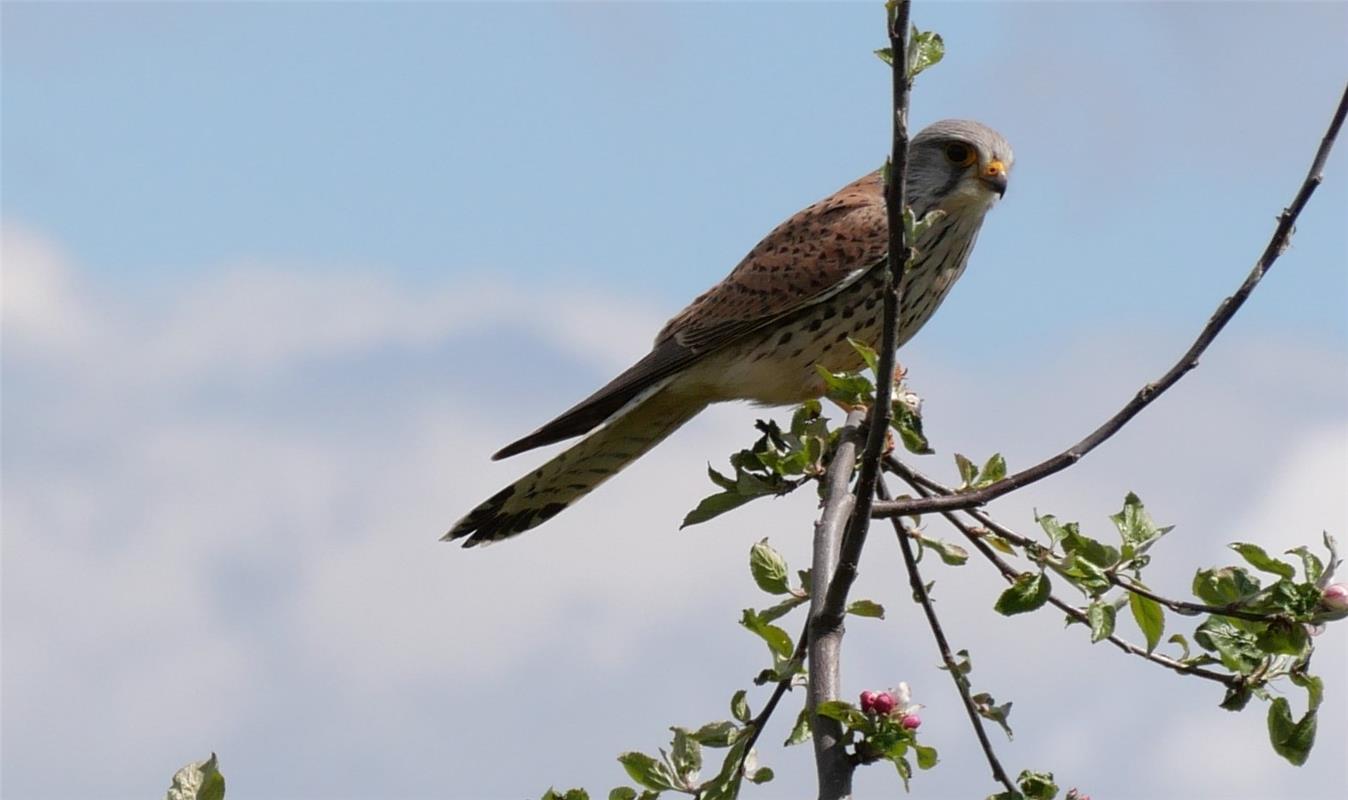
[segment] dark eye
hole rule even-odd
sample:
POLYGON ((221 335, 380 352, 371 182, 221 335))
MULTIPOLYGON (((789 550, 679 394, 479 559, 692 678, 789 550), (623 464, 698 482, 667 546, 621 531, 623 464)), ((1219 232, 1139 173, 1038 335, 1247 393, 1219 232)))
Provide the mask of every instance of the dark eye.
POLYGON ((946 158, 953 163, 962 166, 966 166, 973 163, 975 157, 973 149, 969 146, 961 143, 950 143, 945 146, 944 151, 946 158))

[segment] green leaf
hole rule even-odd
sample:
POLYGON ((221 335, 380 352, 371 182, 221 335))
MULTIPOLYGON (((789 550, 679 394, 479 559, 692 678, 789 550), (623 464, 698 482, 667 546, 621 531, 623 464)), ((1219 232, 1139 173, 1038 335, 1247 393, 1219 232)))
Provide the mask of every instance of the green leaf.
POLYGON ((921 414, 897 398, 892 405, 891 425, 899 434, 901 442, 907 451, 917 455, 927 455, 935 452, 931 449, 928 439, 923 431, 921 414))
POLYGON ((741 625, 757 635, 765 641, 773 653, 784 658, 789 658, 793 655, 795 647, 793 641, 787 632, 781 628, 766 622, 752 609, 744 609, 741 620, 741 625))
POLYGON ((1268 727, 1271 743, 1275 752, 1294 765, 1299 766, 1303 765, 1307 759, 1314 743, 1317 724, 1317 713, 1315 709, 1309 710, 1299 721, 1293 721, 1288 700, 1279 696, 1271 703, 1268 714, 1268 727))
POLYGON ((1062 537, 1062 546, 1065 552, 1084 559, 1101 568, 1106 569, 1118 563, 1121 557, 1118 549, 1104 544, 1090 537, 1080 533, 1078 523, 1066 523, 1061 526, 1062 537))
POLYGON ((731 491, 735 490, 737 484, 735 480, 726 476, 708 464, 708 475, 711 481, 723 490, 731 491))
POLYGON ((869 379, 859 374, 834 373, 817 364, 815 369, 824 381, 826 397, 838 404, 849 407, 864 405, 870 405, 873 399, 873 385, 869 379))
POLYGON ((608 800, 636 800, 637 792, 630 787, 617 787, 610 791, 608 796, 608 800))
POLYGON ((847 702, 836 701, 827 701, 818 705, 815 711, 817 715, 836 720, 849 727, 860 727, 866 724, 867 718, 865 714, 847 702))
POLYGON ((992 695, 985 693, 979 693, 970 698, 975 705, 975 709, 980 716, 995 722, 1002 728, 1009 740, 1013 738, 1013 733, 1008 721, 1012 705, 1011 701, 998 705, 992 695))
POLYGON ((874 51, 875 55, 886 64, 892 66, 893 62, 893 49, 886 47, 874 51))
POLYGON ((912 773, 912 767, 906 758, 900 756, 888 758, 895 766, 902 780, 905 791, 909 791, 910 787, 910 780, 912 773))
POLYGON ((672 727, 673 736, 669 760, 674 769, 675 773, 685 785, 695 783, 703 764, 700 743, 685 729, 678 727, 672 727))
POLYGON ((863 599, 855 601, 848 605, 846 613, 858 616, 884 619, 884 609, 882 605, 873 601, 863 599))
POLYGON ((699 800, 732 800, 738 796, 744 774, 740 767, 742 759, 747 767, 749 759, 744 756, 748 743, 747 737, 741 737, 728 749, 720 771, 713 779, 705 783, 700 789, 699 800))
POLYGON ((223 800, 225 793, 225 781, 218 768, 218 758, 214 752, 207 760, 189 763, 177 771, 171 779, 171 785, 166 794, 167 800, 223 800))
MULTIPOLYGON (((559 793, 555 789, 550 788, 542 796, 541 800, 589 800, 589 794, 583 789, 578 788, 568 790, 563 793, 559 793)), ((635 791, 630 789, 625 790, 631 792, 631 796, 635 797, 635 791)), ((612 791, 609 796, 612 797, 612 791)), ((614 792, 619 791, 615 789, 614 792)))
POLYGON ((926 69, 941 61, 945 51, 943 40, 938 33, 929 31, 918 31, 914 27, 908 45, 908 76, 910 80, 926 69))
POLYGON ((1098 600, 1090 604, 1087 610, 1087 616, 1091 631, 1091 642, 1095 643, 1108 638, 1114 631, 1116 619, 1116 611, 1112 604, 1098 600))
POLYGON ((1128 598, 1129 604, 1133 617, 1146 640, 1148 653, 1152 652, 1159 642, 1164 631, 1164 613, 1160 604, 1155 601, 1136 593, 1128 592, 1128 598))
POLYGON ((676 788, 676 779, 671 773, 667 765, 651 756, 638 752, 626 752, 619 755, 618 759, 630 777, 643 788, 659 791, 667 790, 676 788))
POLYGON ((1309 646, 1309 637, 1304 625, 1297 622, 1279 620, 1269 624, 1256 637, 1256 645, 1266 653, 1272 654, 1300 656, 1305 654, 1309 646))
POLYGON ((1054 775, 1050 772, 1035 772, 1028 770, 1023 770, 1017 778, 1017 784, 1028 800, 1053 800, 1058 791, 1058 787, 1054 781, 1054 775))
POLYGON ((808 708, 803 708, 799 713, 788 737, 784 743, 784 746, 793 746, 804 742, 810 739, 811 735, 811 726, 810 721, 811 717, 808 708))
POLYGON ((978 474, 978 469, 971 460, 961 454, 957 453, 954 456, 962 483, 961 489, 968 488, 973 486, 978 474))
POLYGON ((982 488, 1006 477, 1007 471, 1006 463, 1001 453, 995 453, 987 460, 980 471, 976 486, 982 488))
MULTIPOLYGON (((945 218, 946 212, 939 209, 934 209, 926 213, 921 219, 917 219, 911 207, 906 207, 902 216, 907 241, 910 245, 915 242, 931 228, 945 218)), ((910 257, 909 266, 914 262, 910 257)))
POLYGON ((1068 532, 1066 528, 1060 523, 1054 515, 1050 514, 1038 515, 1036 511, 1035 520, 1043 529, 1050 539, 1050 549, 1055 548, 1066 536, 1068 532))
POLYGON ((1208 604, 1219 606, 1233 605, 1249 599, 1260 591, 1260 583, 1241 567, 1226 567, 1218 569, 1200 570, 1196 573, 1192 587, 1193 594, 1208 604))
POLYGON ((1039 573, 1024 573, 1017 578, 1010 588, 1003 592, 996 602, 995 610, 1006 616, 1029 612, 1039 608, 1047 602, 1051 593, 1051 584, 1048 576, 1041 572, 1039 573))
POLYGON ((1158 539, 1173 529, 1171 525, 1160 529, 1154 524, 1137 495, 1129 491, 1125 499, 1123 509, 1110 517, 1119 531, 1128 558, 1144 552, 1158 539))
POLYGON ((878 375, 878 355, 872 347, 862 341, 849 337, 847 341, 861 358, 871 372, 878 375))
POLYGON ((788 594, 790 590, 787 563, 777 551, 768 544, 769 539, 765 538, 752 546, 750 556, 750 568, 754 581, 762 590, 771 594, 788 594))
POLYGON ((1190 647, 1186 638, 1181 634, 1176 633, 1171 635, 1166 642, 1178 644, 1182 649, 1182 654, 1179 660, 1186 661, 1190 658, 1190 647))
POLYGON ((1304 545, 1285 551, 1285 553, 1299 556, 1302 562, 1305 581, 1313 583, 1319 579, 1323 573, 1324 566, 1320 559, 1316 556, 1304 545))
POLYGON ((774 777, 774 773, 769 767, 761 767, 745 776, 754 784, 762 784, 771 781, 774 777))
POLYGON ((717 748, 728 747, 741 737, 744 730, 731 721, 720 721, 706 724, 689 735, 703 746, 717 748))
POLYGON ((1288 677, 1294 684, 1306 689, 1308 696, 1308 710, 1316 711, 1323 701, 1323 681, 1319 677, 1302 672, 1293 671, 1288 677))
POLYGON ((750 721, 751 715, 747 700, 747 690, 738 690, 733 695, 730 706, 732 715, 738 722, 746 723, 750 721))
POLYGON ((930 747, 914 743, 913 748, 915 752, 917 764, 919 768, 925 770, 930 769, 938 763, 938 754, 935 748, 930 747))
POLYGON ((1246 561, 1259 570, 1279 575, 1284 578, 1291 579, 1295 577, 1296 571, 1292 565, 1271 556, 1261 547, 1255 544, 1235 542, 1228 546, 1239 553, 1246 561))
POLYGON ((959 566, 968 562, 969 554, 968 550, 960 546, 937 539, 928 537, 916 532, 913 537, 919 540, 924 547, 929 548, 937 552, 942 562, 948 565, 959 566))
POLYGON ((808 602, 809 598, 808 595, 797 595, 793 594, 780 602, 759 612, 760 619, 765 622, 771 622, 782 617, 801 604, 808 602))
POLYGON ((747 503, 763 495, 759 494, 744 495, 737 492, 723 492, 705 497, 695 509, 689 512, 680 525, 680 529, 707 521, 747 503))
POLYGON ((1194 639, 1198 645, 1209 651, 1217 653, 1223 666, 1232 671, 1242 674, 1249 674, 1259 667, 1265 657, 1262 649, 1257 645, 1255 635, 1236 626, 1232 621, 1216 616, 1211 616, 1195 630, 1194 639))

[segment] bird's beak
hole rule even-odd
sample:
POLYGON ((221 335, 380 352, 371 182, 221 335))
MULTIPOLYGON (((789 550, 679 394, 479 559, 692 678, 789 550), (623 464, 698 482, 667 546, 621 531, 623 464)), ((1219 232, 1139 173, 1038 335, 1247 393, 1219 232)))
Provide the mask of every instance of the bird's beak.
POLYGON ((1007 169, 1001 160, 992 160, 982 168, 979 178, 983 184, 996 193, 1000 197, 1004 196, 1008 183, 1007 169))

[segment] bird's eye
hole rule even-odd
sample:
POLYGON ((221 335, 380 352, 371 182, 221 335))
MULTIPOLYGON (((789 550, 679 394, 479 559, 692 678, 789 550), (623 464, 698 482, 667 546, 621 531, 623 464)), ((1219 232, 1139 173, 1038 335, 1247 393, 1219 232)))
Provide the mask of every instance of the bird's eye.
POLYGON ((965 144, 959 143, 952 143, 945 146, 944 151, 945 156, 950 162, 960 166, 967 166, 973 163, 975 159, 975 154, 973 148, 965 144))

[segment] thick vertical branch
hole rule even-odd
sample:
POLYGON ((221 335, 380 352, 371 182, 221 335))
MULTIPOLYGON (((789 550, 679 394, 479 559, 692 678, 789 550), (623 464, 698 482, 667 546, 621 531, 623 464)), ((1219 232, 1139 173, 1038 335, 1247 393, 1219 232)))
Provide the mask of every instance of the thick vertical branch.
POLYGON ((825 591, 833 580, 845 527, 854 507, 854 497, 849 488, 855 465, 862 411, 854 410, 849 414, 827 473, 825 506, 815 527, 812 569, 812 592, 809 623, 807 627, 808 651, 808 705, 812 712, 812 730, 816 759, 820 800, 843 798, 850 796, 854 765, 845 751, 842 726, 839 722, 813 713, 820 703, 838 699, 840 692, 840 658, 843 629, 841 624, 821 624, 821 613, 826 602, 825 591))
MULTIPOLYGON (((860 420, 859 412, 852 412, 828 474, 826 506, 815 531, 812 598, 809 631, 809 708, 839 696, 840 659, 846 599, 857 574, 857 565, 864 544, 891 413, 903 272, 909 256, 902 215, 906 206, 905 183, 907 156, 907 100, 910 83, 907 65, 908 0, 895 0, 886 6, 893 67, 893 146, 887 175, 886 196, 889 230, 889 254, 883 299, 883 326, 875 398, 868 416, 867 435, 855 492, 847 491, 856 456, 855 432, 860 420)), ((837 721, 814 715, 813 730, 820 800, 839 800, 850 796, 855 762, 846 754, 842 727, 837 721)))
POLYGON ((893 139, 886 186, 889 251, 883 298, 883 327, 878 359, 874 401, 867 419, 867 437, 860 464, 855 492, 855 506, 844 536, 836 574, 828 586, 826 602, 819 615, 823 621, 841 626, 847 597, 857 574, 857 567, 867 534, 876 484, 891 418, 899 319, 903 290, 902 280, 909 255, 903 216, 906 205, 905 181, 908 145, 907 123, 908 97, 911 81, 908 71, 907 44, 909 21, 909 0, 895 0, 888 13, 888 30, 892 53, 893 83, 893 139))

